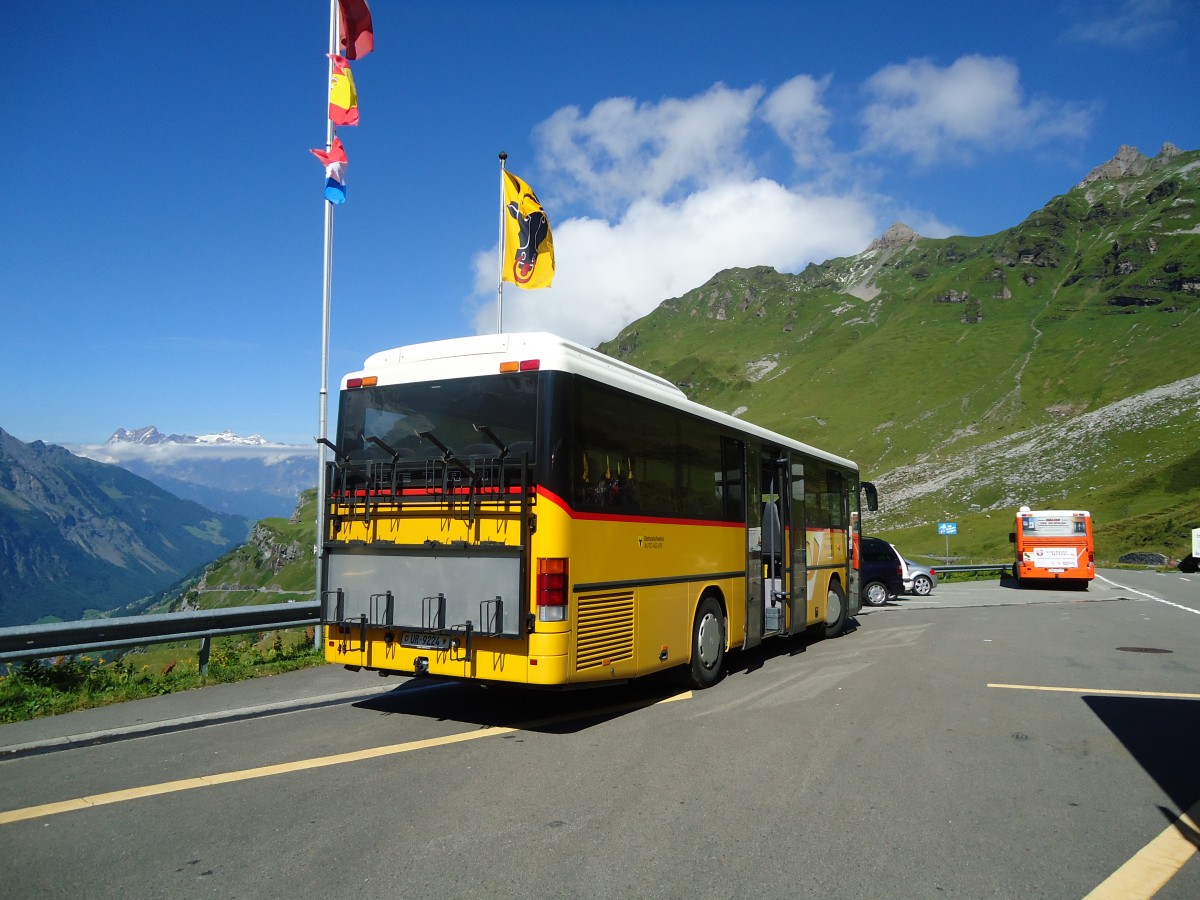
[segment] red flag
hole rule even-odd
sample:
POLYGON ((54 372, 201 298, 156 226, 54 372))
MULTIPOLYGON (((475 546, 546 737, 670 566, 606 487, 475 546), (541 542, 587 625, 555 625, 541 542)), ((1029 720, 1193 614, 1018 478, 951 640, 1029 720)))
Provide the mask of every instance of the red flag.
POLYGON ((355 60, 374 50, 373 27, 371 14, 366 0, 338 0, 340 16, 341 46, 345 57, 350 60, 355 60))

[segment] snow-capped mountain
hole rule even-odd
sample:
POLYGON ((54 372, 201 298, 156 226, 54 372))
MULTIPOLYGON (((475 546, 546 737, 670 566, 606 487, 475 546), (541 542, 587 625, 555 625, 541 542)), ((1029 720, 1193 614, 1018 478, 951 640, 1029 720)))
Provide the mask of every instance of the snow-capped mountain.
POLYGON ((257 434, 244 438, 230 431, 197 436, 162 433, 153 425, 131 430, 118 428, 104 444, 71 446, 73 452, 96 461, 120 465, 180 497, 195 501, 212 510, 239 514, 254 520, 270 517, 288 517, 293 513, 299 492, 317 485, 317 447, 274 443, 257 434))
POLYGON ((108 445, 126 443, 145 445, 172 444, 205 444, 255 446, 268 446, 272 444, 258 434, 242 438, 231 431, 197 436, 172 434, 165 435, 154 426, 151 425, 130 431, 119 427, 107 441, 108 445))

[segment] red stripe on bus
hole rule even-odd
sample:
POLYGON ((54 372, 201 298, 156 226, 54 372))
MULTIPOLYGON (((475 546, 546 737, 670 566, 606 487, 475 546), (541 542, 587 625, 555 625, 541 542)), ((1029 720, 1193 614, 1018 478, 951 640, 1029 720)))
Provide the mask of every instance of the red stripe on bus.
POLYGON ((573 519, 587 521, 601 521, 635 523, 647 523, 673 525, 710 526, 733 528, 744 528, 746 523, 704 519, 689 519, 670 517, 662 517, 577 511, 572 509, 559 495, 540 485, 537 488, 538 494, 558 506, 573 519))

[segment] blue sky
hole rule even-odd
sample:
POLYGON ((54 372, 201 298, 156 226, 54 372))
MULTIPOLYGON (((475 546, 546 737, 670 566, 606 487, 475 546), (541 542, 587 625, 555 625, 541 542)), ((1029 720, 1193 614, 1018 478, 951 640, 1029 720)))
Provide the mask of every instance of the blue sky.
MULTIPOLYGON (((1152 157, 1167 140, 1186 150, 1200 148, 1200 103, 1195 99, 1200 6, 1192 0, 1047 0, 1043 2, 862 4, 659 2, 554 3, 539 6, 468 2, 434 4, 373 0, 376 51, 352 64, 363 122, 339 131, 348 152, 348 202, 336 210, 330 367, 332 415, 339 376, 386 347, 495 330, 500 153, 537 192, 553 225, 558 274, 549 290, 504 292, 505 330, 551 329, 590 346, 727 267, 766 264, 785 272, 859 251, 896 220, 930 236, 990 234, 1015 224, 1129 143, 1152 157)), ((1 210, 0 427, 24 441, 100 443, 119 427, 199 434, 228 430, 307 445, 319 428, 324 170, 307 150, 324 145, 329 6, 324 0, 61 2, 49 5, 5 3, 0 21, 19 40, 0 108, 10 130, 7 188, 1 210)))

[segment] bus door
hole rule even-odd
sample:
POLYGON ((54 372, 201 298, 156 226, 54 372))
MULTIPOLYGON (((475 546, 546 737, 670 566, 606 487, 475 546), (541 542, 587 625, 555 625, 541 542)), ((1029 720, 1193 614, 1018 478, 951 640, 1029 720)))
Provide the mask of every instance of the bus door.
POLYGON ((793 565, 792 499, 789 457, 772 448, 761 452, 760 514, 761 518, 762 618, 764 634, 778 633, 788 627, 789 618, 795 619, 792 611, 793 565))
POLYGON ((744 474, 745 489, 742 497, 746 555, 745 637, 742 647, 748 649, 761 643, 764 631, 766 581, 763 542, 763 481, 769 481, 770 469, 766 464, 768 457, 757 442, 742 443, 728 439, 726 443, 726 470, 731 473, 734 459, 740 459, 744 474), (764 471, 768 477, 764 480, 764 471))
POLYGON ((805 476, 803 463, 794 461, 784 464, 784 472, 790 475, 787 479, 790 483, 788 510, 790 525, 791 544, 788 598, 788 632, 793 635, 804 631, 807 625, 806 609, 808 580, 807 569, 807 534, 805 526, 805 476))

